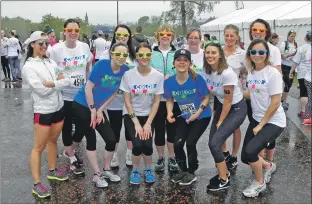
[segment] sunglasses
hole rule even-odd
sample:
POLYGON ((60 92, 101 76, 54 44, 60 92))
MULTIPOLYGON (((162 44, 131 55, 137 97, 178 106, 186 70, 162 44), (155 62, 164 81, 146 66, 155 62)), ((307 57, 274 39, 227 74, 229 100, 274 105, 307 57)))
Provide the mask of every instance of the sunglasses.
POLYGON ((255 32, 259 32, 263 33, 267 31, 267 29, 263 28, 252 27, 252 31, 255 32))
POLYGON ((129 33, 115 32, 115 35, 118 37, 129 37, 129 33))
POLYGON ((50 42, 48 41, 39 41, 37 42, 40 47, 42 47, 44 44, 48 47, 50 44, 50 42))
POLYGON ((261 55, 266 55, 268 51, 266 50, 250 50, 249 52, 251 56, 258 55, 256 54, 263 56, 261 55))
POLYGON ((174 34, 171 32, 159 32, 159 36, 163 37, 163 36, 167 35, 165 36, 170 37, 174 34))
POLYGON ((75 31, 75 33, 79 33, 80 32, 80 28, 65 28, 64 31, 66 31, 70 33, 73 31, 75 31))
POLYGON ((124 56, 122 57, 127 58, 129 55, 129 53, 117 52, 112 52, 112 54, 113 54, 117 57, 119 57, 124 56))
POLYGON ((146 53, 142 52, 137 52, 136 55, 137 56, 141 58, 145 56, 148 58, 151 58, 152 54, 152 52, 144 52, 146 53))

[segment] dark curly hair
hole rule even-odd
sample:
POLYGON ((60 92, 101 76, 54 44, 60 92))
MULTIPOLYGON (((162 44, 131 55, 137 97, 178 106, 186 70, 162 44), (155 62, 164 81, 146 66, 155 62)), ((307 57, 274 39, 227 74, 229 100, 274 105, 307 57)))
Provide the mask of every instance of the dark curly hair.
POLYGON ((270 24, 266 21, 262 19, 257 19, 253 21, 250 25, 249 32, 249 36, 251 41, 253 40, 252 33, 252 27, 255 25, 253 24, 260 23, 264 24, 267 31, 266 30, 266 35, 265 40, 268 42, 270 40, 271 36, 271 31, 270 24))

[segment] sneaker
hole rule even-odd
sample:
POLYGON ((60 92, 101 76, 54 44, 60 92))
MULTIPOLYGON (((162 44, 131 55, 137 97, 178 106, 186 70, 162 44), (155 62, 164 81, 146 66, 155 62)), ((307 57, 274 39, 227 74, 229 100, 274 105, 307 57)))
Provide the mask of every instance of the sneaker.
POLYGON ((113 173, 111 170, 104 170, 103 168, 103 177, 108 179, 113 182, 119 182, 121 179, 118 175, 114 174, 113 173))
POLYGON ((302 124, 305 125, 312 125, 312 118, 308 119, 304 119, 302 124))
POLYGON ((220 176, 218 175, 217 174, 218 178, 217 176, 218 179, 212 178, 210 183, 211 184, 207 185, 207 190, 212 191, 218 191, 229 188, 230 184, 229 176, 226 181, 225 181, 218 177, 220 176))
POLYGON ((175 172, 179 171, 179 167, 177 163, 175 158, 174 157, 170 157, 168 160, 168 165, 169 171, 175 172))
POLYGON ((159 157, 155 166, 155 171, 160 172, 164 171, 165 165, 165 161, 164 157, 159 157))
POLYGON ((10 82, 12 80, 10 78, 6 78, 2 81, 6 82, 10 82))
POLYGON ((74 161, 76 162, 71 163, 70 167, 70 171, 71 169, 75 175, 79 175, 84 173, 85 172, 83 168, 79 162, 78 161, 74 161))
MULTIPOLYGON (((83 161, 79 158, 77 154, 75 152, 74 157, 75 155, 77 161, 81 166, 83 163, 83 161)), ((67 154, 66 150, 63 151, 63 156, 69 159, 68 152, 67 154)))
POLYGON ((289 104, 284 102, 283 101, 282 106, 284 110, 288 110, 289 106, 289 104))
POLYGON ((305 112, 300 111, 302 112, 298 113, 298 116, 302 118, 303 120, 305 116, 305 112))
MULTIPOLYGON (((210 179, 209 182, 210 183, 216 183, 218 181, 219 177, 218 173, 217 175, 210 179)), ((227 176, 230 181, 230 176, 231 178, 230 174, 230 170, 227 175, 227 176)), ((207 187, 208 189, 208 186, 207 187)))
POLYGON ((254 180, 251 184, 251 185, 246 188, 243 192, 243 195, 247 197, 254 197, 258 196, 260 192, 264 191, 266 188, 266 182, 263 182, 263 184, 259 184, 258 182, 254 180))
POLYGON ((102 188, 107 187, 108 185, 108 183, 106 182, 104 177, 102 173, 101 175, 95 174, 93 178, 93 182, 95 183, 97 187, 102 188))
POLYGON ((68 176, 61 170, 60 169, 56 169, 52 171, 49 171, 47 177, 47 178, 51 180, 55 180, 62 181, 68 180, 68 176))
POLYGON ((140 184, 141 178, 140 169, 133 169, 130 176, 130 183, 133 184, 140 184))
POLYGON ((33 187, 32 192, 32 193, 36 195, 40 198, 46 198, 51 196, 51 195, 48 190, 48 188, 44 186, 44 185, 39 182, 40 183, 38 183, 33 187))
POLYGON ((155 181, 155 175, 154 171, 150 168, 146 168, 144 171, 145 177, 145 181, 148 183, 154 183, 155 181))
POLYGON ((130 152, 127 151, 125 158, 126 158, 126 165, 131 166, 132 166, 132 152, 128 151, 130 152))
POLYGON ((271 168, 269 169, 263 169, 264 177, 264 179, 265 183, 269 183, 272 175, 276 170, 276 164, 270 162, 271 164, 271 168))
POLYGON ((186 174, 188 172, 184 172, 182 171, 178 173, 171 178, 171 180, 173 183, 177 183, 181 182, 183 178, 186 174))
POLYGON ((113 157, 111 161, 111 167, 114 168, 118 167, 119 165, 118 157, 116 153, 115 154, 114 152, 113 157))
POLYGON ((21 78, 17 78, 18 81, 23 81, 23 79, 21 78))
POLYGON ((197 176, 196 178, 195 174, 193 174, 186 172, 186 173, 185 175, 179 183, 179 185, 184 186, 191 185, 193 182, 197 180, 197 176))
POLYGON ((234 169, 238 166, 237 157, 230 156, 228 162, 226 162, 226 163, 228 170, 230 170, 234 169))

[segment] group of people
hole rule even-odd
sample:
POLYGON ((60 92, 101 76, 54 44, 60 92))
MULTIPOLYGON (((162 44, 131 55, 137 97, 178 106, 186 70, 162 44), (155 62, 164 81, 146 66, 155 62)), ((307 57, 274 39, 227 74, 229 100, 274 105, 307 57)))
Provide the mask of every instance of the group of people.
MULTIPOLYGON (((76 175, 84 174, 85 163, 76 154, 77 146, 85 136, 87 157, 94 173, 93 181, 97 187, 108 187, 107 179, 115 183, 122 180, 111 168, 120 166, 117 152, 123 123, 127 148, 125 156, 127 165, 132 167, 129 180, 131 184, 140 184, 142 179, 149 184, 155 182, 155 172, 165 172, 165 160, 168 160, 168 171, 175 173, 170 180, 181 185, 189 185, 197 180, 196 171, 199 167, 198 154, 196 146, 212 119, 208 145, 219 173, 210 178, 207 191, 219 191, 230 187, 230 171, 238 167, 237 155, 241 141, 241 126, 247 115, 250 122, 244 138, 240 161, 250 166, 254 173, 255 179, 242 193, 247 197, 255 197, 265 189, 276 169, 276 164, 272 162, 275 149, 275 141, 281 134, 286 126, 286 117, 282 106, 283 82, 281 67, 281 52, 268 42, 271 35, 270 25, 262 19, 255 20, 250 26, 250 37, 251 43, 245 51, 239 47, 239 29, 234 25, 229 25, 224 28, 225 47, 216 40, 208 41, 201 50, 201 31, 194 29, 187 32, 187 49, 176 49, 172 44, 175 34, 171 26, 164 25, 158 28, 155 36, 159 45, 152 47, 146 42, 133 46, 131 30, 125 25, 116 26, 110 47, 92 67, 93 56, 88 45, 78 40, 80 32, 79 22, 74 19, 68 19, 64 24, 65 41, 56 44, 48 50, 49 43, 47 33, 36 31, 30 35, 27 57, 22 71, 26 82, 31 86, 34 111, 34 131, 35 139, 30 161, 34 184, 32 192, 41 198, 50 196, 48 188, 40 182, 41 154, 47 146, 48 179, 63 181, 68 179, 67 173, 56 167, 57 155, 57 140, 61 132, 64 146, 63 155, 69 159, 71 171, 76 175), (97 156, 95 129, 106 143, 103 153, 104 167, 100 169, 97 156), (158 158, 154 168, 152 167, 153 139, 155 143, 158 158), (226 145, 226 141, 233 133, 233 145, 231 155, 226 145), (166 144, 169 152, 168 158, 164 157, 166 144), (209 103, 211 97, 215 97, 213 107, 209 103), (144 168, 140 168, 141 157, 144 161, 144 168), (71 130, 74 121, 76 130, 71 130)), ((311 46, 311 30, 306 34, 307 46, 311 46)), ((301 59, 308 57, 306 52, 300 48, 296 55, 300 53, 301 59)), ((301 61, 294 61, 301 66, 301 61)))

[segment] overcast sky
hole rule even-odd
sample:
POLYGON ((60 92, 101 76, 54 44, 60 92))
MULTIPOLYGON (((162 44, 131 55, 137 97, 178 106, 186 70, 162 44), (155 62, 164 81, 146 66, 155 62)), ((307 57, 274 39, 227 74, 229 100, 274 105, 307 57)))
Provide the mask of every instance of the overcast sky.
MULTIPOLYGON (((50 13, 54 16, 57 16, 62 18, 79 17, 84 19, 86 11, 88 14, 89 22, 93 24, 109 24, 114 25, 116 24, 117 8, 117 1, 48 1, 1 1, 1 16, 15 17, 20 16, 31 20, 35 22, 40 22, 43 15, 50 13)), ((166 2, 162 1, 119 1, 119 19, 123 22, 135 22, 142 16, 160 15, 162 11, 169 9, 169 1, 166 2)), ((217 5, 216 6, 214 12, 203 15, 206 16, 214 16, 219 17, 235 10, 235 6, 234 1, 224 1, 217 5)), ((279 1, 249 1, 244 3, 245 8, 254 8, 263 5, 286 3, 279 1)))

